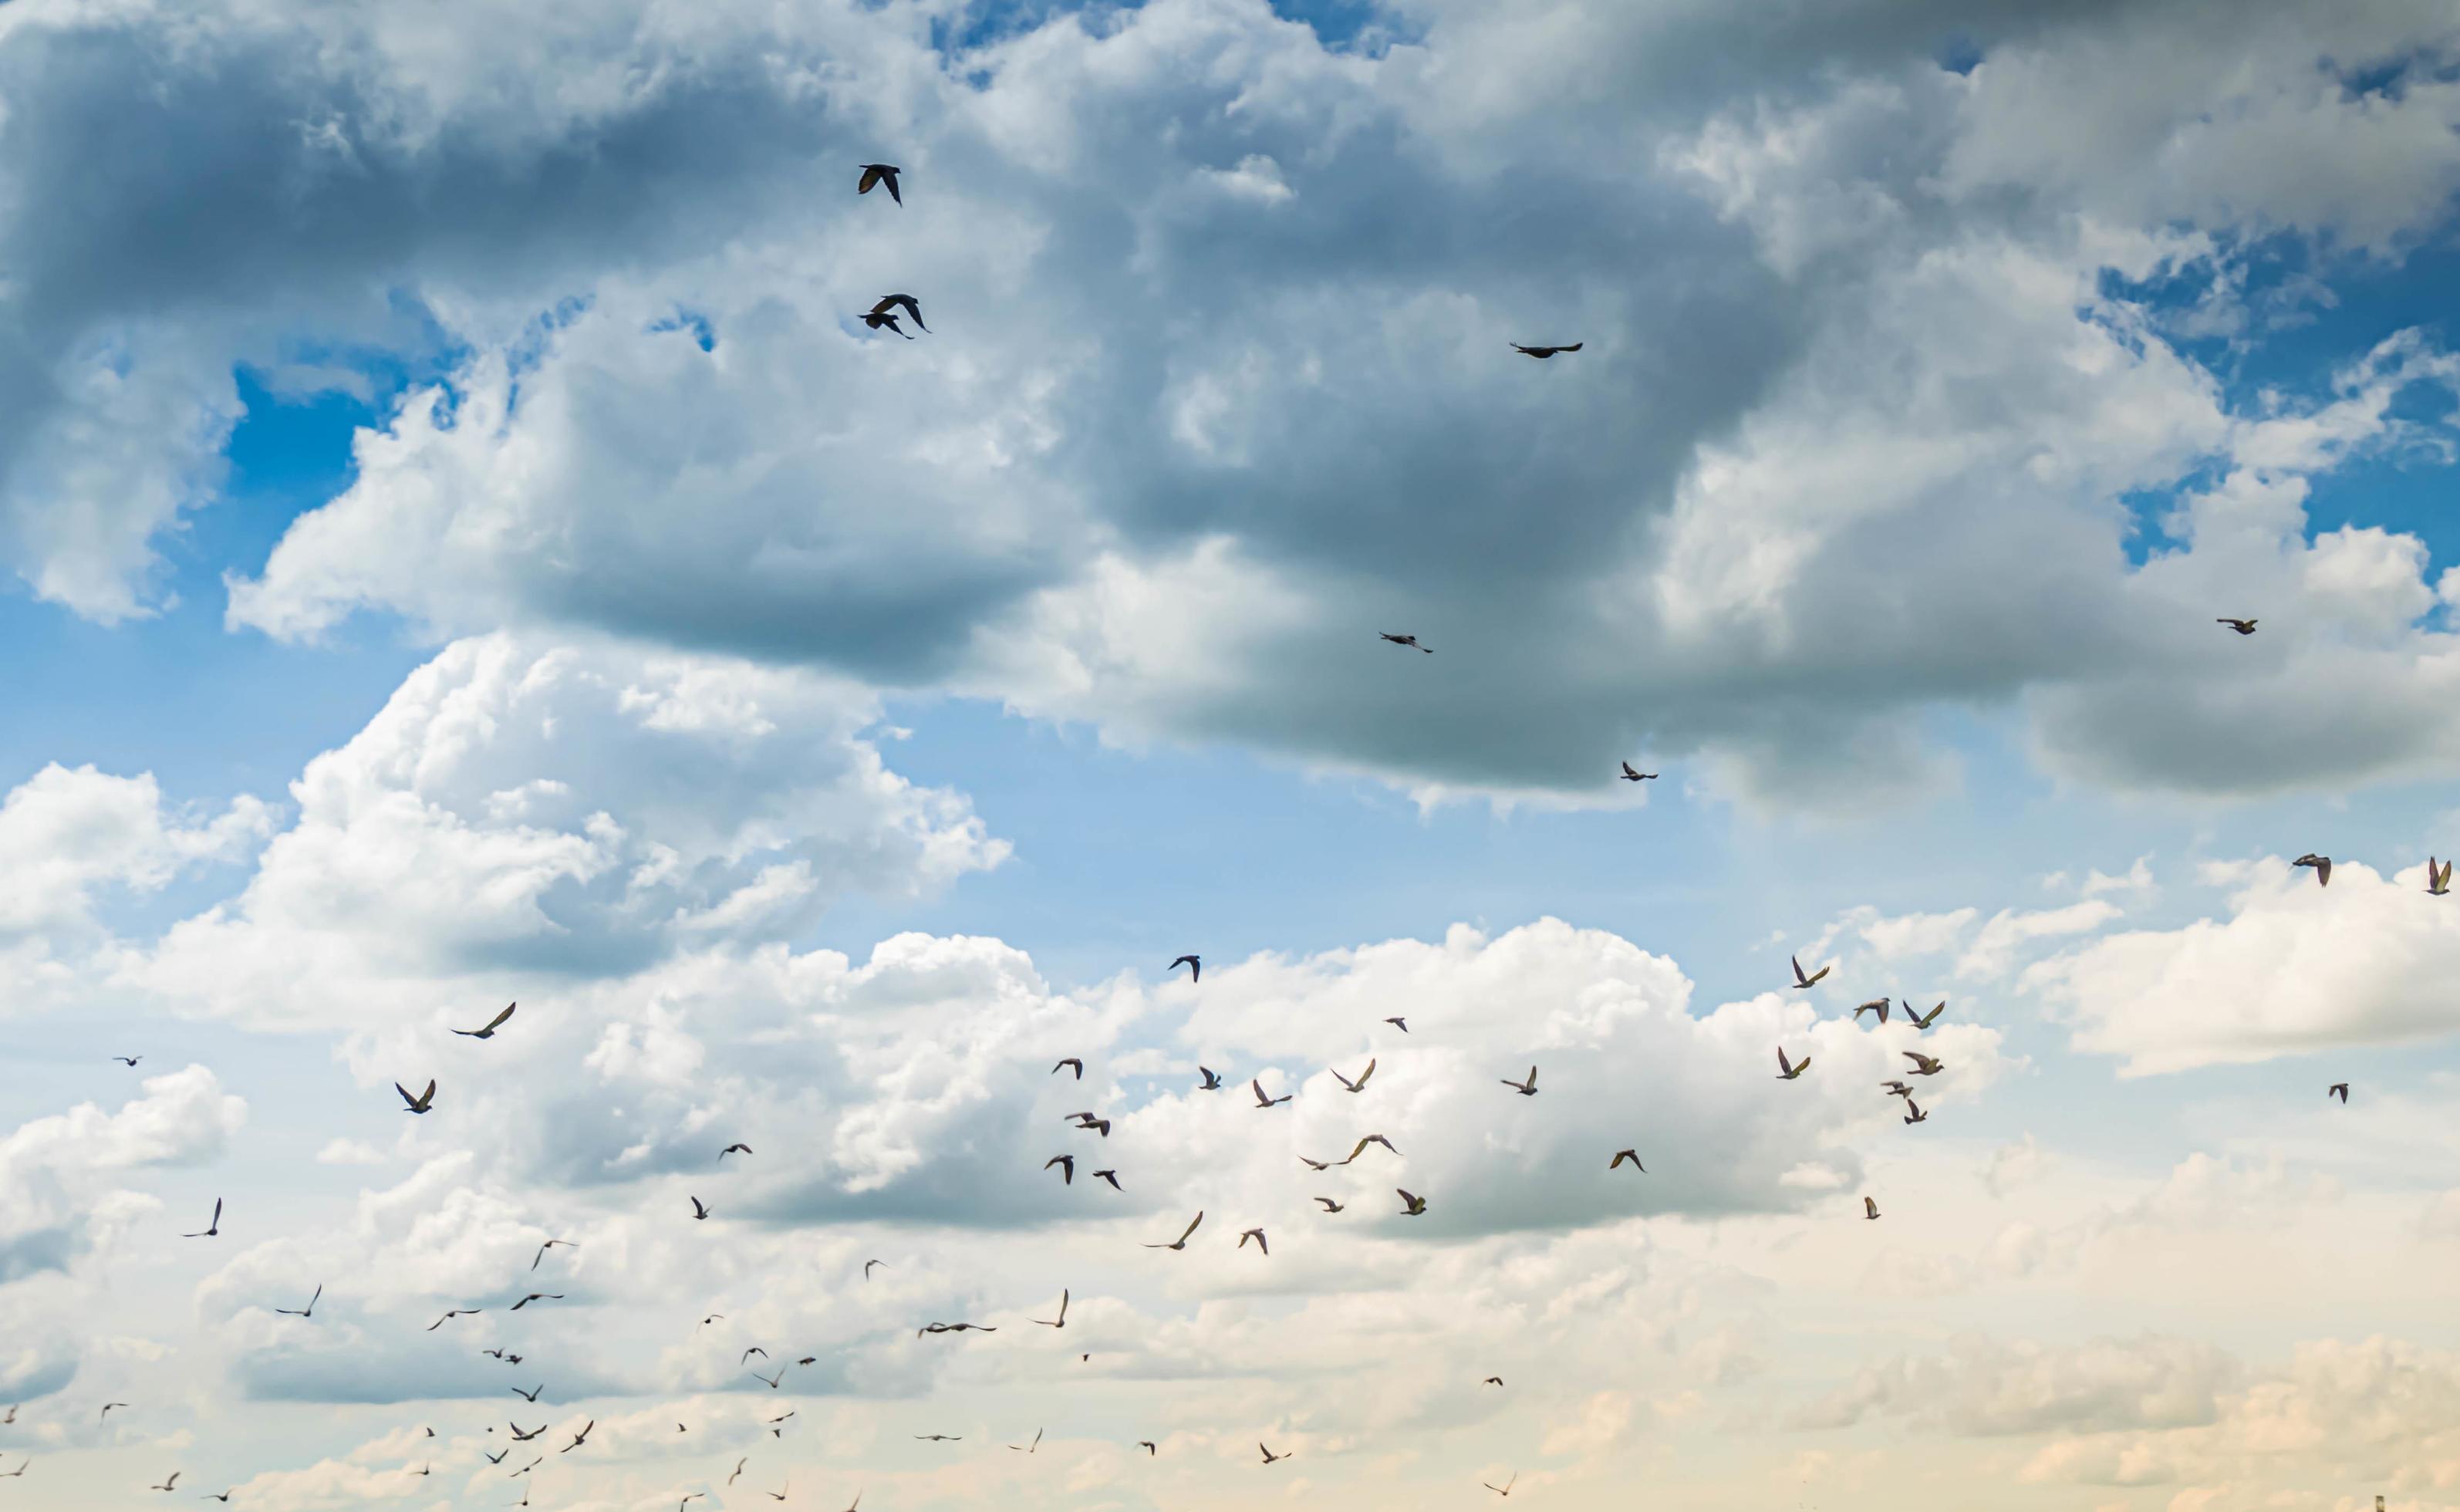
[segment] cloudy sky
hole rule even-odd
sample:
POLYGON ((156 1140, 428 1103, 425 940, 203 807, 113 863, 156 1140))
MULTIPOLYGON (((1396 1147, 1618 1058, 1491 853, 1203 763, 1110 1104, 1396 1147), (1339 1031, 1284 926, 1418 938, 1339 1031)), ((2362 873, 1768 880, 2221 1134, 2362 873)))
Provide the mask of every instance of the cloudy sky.
POLYGON ((2460 1508, 2460 900, 2426 894, 2427 860, 2460 848, 2460 17, 2445 0, 10 0, 0 6, 0 1507, 470 1508, 741 1512, 1444 1507, 1660 1508, 2351 1512, 2460 1508), (892 289, 921 299, 928 334, 867 330, 859 314, 892 289), (1850 1014, 1879 995, 1945 1011, 1928 1030, 1850 1014), (1917 1126, 1881 1086, 1932 1054, 1917 1126), (903 204, 855 188, 866 161, 901 164, 903 204))

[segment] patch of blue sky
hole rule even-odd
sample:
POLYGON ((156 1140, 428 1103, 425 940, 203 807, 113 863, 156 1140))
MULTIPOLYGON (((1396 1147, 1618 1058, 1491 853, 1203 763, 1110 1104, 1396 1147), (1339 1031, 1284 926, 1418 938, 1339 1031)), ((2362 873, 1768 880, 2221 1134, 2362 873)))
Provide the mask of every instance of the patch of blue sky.
MULTIPOLYGON (((932 46, 947 54, 963 53, 1031 31, 1055 15, 1076 13, 1098 31, 1107 31, 1119 17, 1141 9, 1141 0, 976 0, 946 16, 933 18, 930 25, 932 46)), ((1308 25, 1325 46, 1379 53, 1392 43, 1415 35, 1375 0, 1270 0, 1271 8, 1280 17, 1308 25)))

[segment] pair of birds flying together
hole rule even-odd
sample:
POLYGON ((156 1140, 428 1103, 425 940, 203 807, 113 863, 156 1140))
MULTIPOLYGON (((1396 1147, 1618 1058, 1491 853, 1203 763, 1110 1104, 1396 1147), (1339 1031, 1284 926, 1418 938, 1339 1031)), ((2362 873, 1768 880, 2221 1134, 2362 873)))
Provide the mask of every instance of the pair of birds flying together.
POLYGON ((910 340, 914 338, 897 324, 896 309, 901 308, 919 329, 929 333, 919 311, 919 304, 913 296, 901 293, 886 294, 862 317, 866 327, 875 330, 885 328, 910 340))

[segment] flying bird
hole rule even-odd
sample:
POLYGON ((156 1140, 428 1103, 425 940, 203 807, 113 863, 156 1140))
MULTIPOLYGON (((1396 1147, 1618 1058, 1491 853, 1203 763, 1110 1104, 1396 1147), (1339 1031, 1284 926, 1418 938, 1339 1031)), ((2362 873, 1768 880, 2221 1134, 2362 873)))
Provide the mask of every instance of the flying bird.
POLYGON ((962 1441, 962 1436, 949 1436, 933 1434, 927 1435, 913 1436, 918 1441, 962 1441))
POLYGON ((939 1333, 971 1331, 997 1331, 996 1326, 983 1326, 963 1322, 948 1324, 933 1322, 917 1331, 919 1338, 925 1333, 939 1333))
POLYGON ((1335 1069, 1330 1072, 1342 1083, 1347 1091, 1352 1094, 1362 1091, 1376 1068, 1377 1061, 1371 1057, 1369 1064, 1354 1081, 1345 1076, 1335 1069))
POLYGON ((883 328, 893 331, 909 340, 915 339, 898 325, 896 316, 892 313, 884 313, 875 310, 865 314, 861 317, 867 328, 876 330, 883 328))
POLYGON ((1904 1006, 1905 1016, 1917 1029, 1926 1030, 1942 1014, 1946 1000, 1942 1000, 1926 1014, 1916 1013, 1908 1005, 1904 1006))
POLYGON ((1581 349, 1582 343, 1576 343, 1566 346, 1525 346, 1512 342, 1513 349, 1533 358, 1545 359, 1559 353, 1577 352, 1581 349))
POLYGON ((1321 1172, 1330 1168, 1330 1162, 1320 1161, 1302 1155, 1297 1157, 1304 1164, 1314 1171, 1321 1172))
POLYGON ((1208 1068, 1199 1065, 1198 1069, 1203 1078, 1202 1082, 1198 1090, 1212 1091, 1220 1089, 1223 1084, 1219 1075, 1208 1068))
POLYGON ((101 1419, 107 1419, 108 1413, 116 1408, 123 1408, 131 1405, 124 1402, 107 1402, 102 1406, 99 1417, 101 1419))
POLYGON ((1251 1082, 1259 1107, 1268 1109, 1274 1106, 1291 1101, 1295 1094, 1285 1095, 1277 1098, 1267 1097, 1261 1085, 1261 1078, 1252 1078, 1251 1082))
POLYGON ((1389 632, 1379 632, 1380 638, 1391 643, 1431 654, 1431 649, 1421 645, 1414 634, 1399 634, 1389 632))
POLYGON ((1055 1165, 1063 1170, 1063 1184, 1072 1185, 1073 1162, 1072 1155, 1063 1154, 1052 1158, 1047 1161, 1043 1169, 1047 1170, 1055 1165))
POLYGON ((508 1310, 517 1311, 533 1302, 540 1300, 564 1300, 564 1294, 529 1293, 513 1305, 508 1310))
POLYGON ((313 1308, 321 1297, 321 1284, 319 1284, 307 1307, 302 1310, 273 1310, 279 1315, 294 1315, 304 1319, 312 1318, 313 1308))
POLYGON ((1039 1325, 1061 1329, 1065 1327, 1067 1312, 1070 1301, 1070 1293, 1068 1288, 1063 1288, 1062 1303, 1058 1310, 1059 1314, 1057 1320, 1029 1320, 1039 1325))
POLYGON ((1779 1047, 1776 1052, 1780 1070, 1780 1079, 1797 1079, 1811 1063, 1811 1057, 1807 1055, 1801 1063, 1790 1062, 1783 1048, 1779 1047))
POLYGON ((137 1067, 142 1056, 113 1056, 112 1058, 131 1068, 137 1067))
POLYGON ((1827 975, 1834 967, 1824 967, 1816 973, 1808 975, 1804 973, 1797 957, 1789 956, 1795 978, 1792 986, 1797 990, 1807 989, 1815 984, 1827 975))
POLYGON ((1193 952, 1176 958, 1167 970, 1175 971, 1179 965, 1189 966, 1191 971, 1191 985, 1200 980, 1200 957, 1193 952))
POLYGON ((456 1035, 484 1039, 493 1037, 498 1028, 513 1015, 517 1007, 516 1003, 510 1004, 480 1029, 476 1031, 451 1031, 456 1035))
POLYGON ((1322 1204, 1327 1213, 1337 1213, 1345 1210, 1344 1204, 1327 1198, 1320 1196, 1312 1199, 1322 1204))
POLYGON ((1516 1470, 1503 1487, 1497 1487, 1486 1482, 1481 1482, 1486 1488, 1495 1492, 1499 1495, 1507 1498, 1513 1485, 1516 1483, 1516 1470))
POLYGON ((1623 780, 1632 781, 1642 781, 1655 779, 1660 774, 1638 772, 1627 760, 1621 763, 1622 767, 1621 776, 1623 780))
POLYGON ((718 1159, 722 1161, 726 1156, 735 1153, 751 1154, 754 1152, 748 1144, 737 1142, 729 1145, 722 1150, 718 1159))
POLYGON ((207 1230, 185 1234, 181 1237, 217 1237, 219 1222, 223 1209, 223 1199, 217 1198, 212 1216, 207 1230))
POLYGON ((1262 1462, 1267 1465, 1292 1457, 1288 1454, 1276 1455, 1260 1442, 1259 1446, 1263 1458, 1262 1462))
POLYGON ((1888 1021, 1891 1000, 1884 996, 1878 999, 1869 1001, 1859 1005, 1854 1010, 1852 1017, 1856 1021, 1864 1012, 1876 1011, 1879 1023, 1883 1025, 1888 1021))
POLYGON ((710 1211, 702 1202, 695 1197, 689 1197, 694 1210, 693 1216, 695 1221, 704 1221, 710 1216, 710 1211))
POLYGON ((2309 853, 2300 857, 2293 862, 2293 866, 2311 866, 2316 870, 2319 885, 2327 886, 2333 863, 2331 858, 2309 853))
POLYGON ((2347 1103, 2349 1083, 2340 1082, 2331 1085, 2327 1090, 2327 1098, 2337 1096, 2344 1107, 2347 1103))
POLYGON ((1165 1244, 1143 1244, 1142 1247, 1165 1248, 1177 1251, 1184 1249, 1188 1239, 1201 1222, 1204 1214, 1200 1209, 1177 1240, 1165 1244))
POLYGON ((512 1441, 528 1441, 537 1437, 546 1432, 548 1425, 542 1423, 539 1429, 526 1431, 520 1430, 517 1421, 508 1421, 508 1425, 512 1430, 512 1441))
POLYGON ((1157 1447, 1154 1441, 1144 1440, 1138 1440, 1136 1446, 1148 1448, 1150 1458, 1157 1457, 1157 1447))
POLYGON ((556 1239, 550 1239, 542 1244, 534 1259, 532 1269, 535 1270, 548 1249, 559 1246, 569 1247, 579 1247, 575 1244, 556 1239))
POLYGON ((886 312, 897 307, 901 307, 917 327, 927 333, 928 328, 924 325, 919 309, 919 305, 913 296, 905 294, 889 294, 881 297, 874 308, 872 313, 879 314, 886 312))
POLYGON ((754 1373, 750 1373, 754 1379, 761 1380, 773 1390, 780 1389, 780 1384, 786 1368, 781 1366, 777 1373, 773 1376, 764 1376, 754 1373))
POLYGON ((1094 1170, 1091 1174, 1092 1178, 1102 1180, 1113 1186, 1114 1190, 1123 1190, 1116 1177, 1114 1169, 1094 1170))
POLYGON ((2250 635, 2256 632, 2258 621, 2252 618, 2244 619, 2218 617, 2216 622, 2227 626, 2240 635, 2250 635))
POLYGON ((181 1471, 175 1471, 167 1478, 165 1482, 149 1487, 158 1491, 168 1492, 173 1489, 181 1471))
POLYGON ((873 1267, 882 1265, 884 1263, 875 1259, 865 1261, 862 1273, 864 1278, 867 1282, 873 1267))
POLYGON ((1904 1052, 1905 1057, 1914 1061, 1915 1065, 1909 1075, 1922 1076, 1934 1075, 1943 1069, 1943 1064, 1940 1060, 1914 1052, 1904 1052))
POLYGON ((1255 1240, 1262 1253, 1268 1257, 1269 1250, 1264 1230, 1260 1227, 1242 1231, 1237 1247, 1242 1249, 1249 1239, 1255 1240))
POLYGON ((1384 1022, 1393 1025, 1405 1033, 1410 1033, 1405 1018, 1400 1016, 1385 1017, 1384 1022))
POLYGON ((426 1331, 433 1331, 456 1316, 472 1315, 483 1310, 479 1308, 470 1310, 450 1310, 426 1331))
POLYGON ((1919 1109, 1919 1105, 1908 1093, 1905 1098, 1909 1111, 1902 1120, 1907 1126, 1927 1120, 1928 1115, 1919 1109))
POLYGON ((543 1382, 537 1387, 526 1391, 517 1388, 509 1389, 513 1394, 520 1396, 535 1405, 543 1390, 543 1382))
POLYGON ((1037 1452, 1040 1438, 1043 1435, 1043 1430, 1038 1428, 1033 1439, 1029 1445, 1007 1445, 1012 1450, 1029 1453, 1037 1452))
POLYGON ((1052 1068, 1051 1074, 1055 1075, 1063 1068, 1073 1068, 1075 1078, 1081 1082, 1084 1073, 1084 1064, 1082 1058, 1073 1056, 1061 1058, 1052 1068))
POLYGON ((1609 1168, 1610 1172, 1618 1167, 1627 1160, 1642 1173, 1645 1175, 1645 1167, 1641 1161, 1635 1149, 1626 1148, 1616 1152, 1610 1161, 1609 1168))
POLYGON ((1406 1205, 1402 1216, 1420 1216, 1426 1212, 1428 1204, 1426 1200, 1410 1193, 1405 1189, 1396 1189, 1406 1205))
POLYGON ((2437 871, 2435 859, 2430 855, 2426 891, 2431 895, 2441 896, 2449 894, 2453 866, 2453 862, 2444 862, 2437 871))
POLYGON ((1517 1082, 1505 1078, 1499 1078, 1502 1084, 1512 1088, 1524 1097, 1534 1097, 1538 1092, 1537 1082, 1538 1073, 1537 1068, 1533 1065, 1525 1081, 1517 1082))
POLYGON ((436 1082, 432 1078, 423 1093, 414 1097, 396 1081, 396 1089, 404 1100, 407 1112, 416 1115, 424 1115, 430 1111, 436 1089, 436 1082))
POLYGON ((1912 1090, 1908 1084, 1900 1080, 1890 1080, 1882 1083, 1883 1087, 1889 1095, 1910 1097, 1912 1090))
POLYGON ((509 1448, 507 1450, 491 1454, 485 1456, 491 1464, 500 1464, 509 1453, 509 1448))
POLYGON ((1483 1379, 1483 1384, 1488 1384, 1502 1388, 1505 1384, 1500 1376, 1490 1376, 1483 1379))
POLYGON ((1359 1139, 1348 1157, 1337 1163, 1346 1165, 1355 1161, 1368 1144, 1379 1144, 1397 1157, 1399 1153, 1387 1138, 1379 1134, 1371 1134, 1359 1139))
POLYGON ((867 194, 877 185, 884 185, 895 202, 901 205, 901 197, 899 186, 899 176, 901 170, 899 166, 878 163, 861 164, 858 189, 858 194, 867 194))
POLYGON ((594 1428, 594 1419, 590 1419, 581 1431, 575 1435, 571 1443, 559 1452, 566 1453, 583 1445, 588 1435, 594 1428))
POLYGON ((712 1313, 705 1316, 701 1321, 699 1327, 705 1327, 715 1321, 721 1320, 727 1315, 712 1313))
POLYGON ((1876 1221, 1880 1215, 1874 1199, 1865 1195, 1864 1203, 1866 1220, 1876 1221))

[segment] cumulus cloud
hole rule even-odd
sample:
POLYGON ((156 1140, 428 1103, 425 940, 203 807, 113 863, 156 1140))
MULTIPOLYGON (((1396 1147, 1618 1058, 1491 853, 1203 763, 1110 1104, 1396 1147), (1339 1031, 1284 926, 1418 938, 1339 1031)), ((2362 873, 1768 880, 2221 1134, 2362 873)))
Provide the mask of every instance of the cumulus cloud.
POLYGON ((194 1064, 180 1072, 145 1078, 143 1094, 110 1114, 92 1102, 21 1125, 0 1141, 0 1283, 42 1271, 64 1271, 92 1246, 108 1243, 159 1203, 115 1184, 126 1173, 149 1167, 196 1164, 220 1153, 247 1117, 244 1099, 224 1093, 211 1070, 194 1064))

